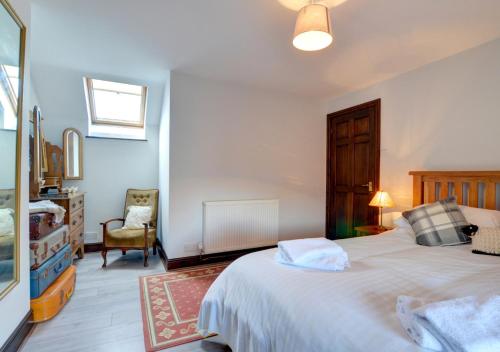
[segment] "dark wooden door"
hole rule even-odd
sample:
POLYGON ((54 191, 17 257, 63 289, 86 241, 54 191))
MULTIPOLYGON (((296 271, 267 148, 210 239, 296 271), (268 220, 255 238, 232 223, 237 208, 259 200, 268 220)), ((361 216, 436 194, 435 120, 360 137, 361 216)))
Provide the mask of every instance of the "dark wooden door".
POLYGON ((327 238, 334 239, 354 236, 354 227, 377 223, 378 208, 368 206, 369 202, 379 187, 380 153, 380 99, 329 114, 327 118, 327 181, 326 232, 327 238))

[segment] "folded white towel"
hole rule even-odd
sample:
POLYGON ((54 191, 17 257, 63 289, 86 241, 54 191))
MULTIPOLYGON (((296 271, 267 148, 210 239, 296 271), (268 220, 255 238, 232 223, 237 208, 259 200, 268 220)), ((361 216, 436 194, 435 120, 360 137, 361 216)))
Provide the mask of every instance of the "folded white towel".
POLYGON ((312 238, 308 239, 303 239, 284 241, 278 242, 278 251, 276 254, 275 259, 280 263, 315 269, 333 271, 340 271, 350 266, 347 253, 339 245, 332 241, 325 238, 312 238))
POLYGON ((30 214, 35 213, 46 212, 55 214, 55 219, 57 223, 61 223, 64 219, 65 212, 66 212, 65 208, 58 205, 49 200, 42 200, 44 201, 32 202, 29 203, 29 210, 30 214))
POLYGON ((426 304, 422 299, 406 296, 399 296, 397 300, 396 312, 400 323, 406 332, 415 343, 424 348, 436 351, 442 351, 441 343, 426 329, 416 322, 414 312, 417 309, 426 304))
POLYGON ((404 296, 398 297, 397 314, 402 326, 414 341, 422 347, 437 351, 482 352, 500 351, 500 295, 495 295, 483 299, 473 296, 426 304, 420 299, 404 296))

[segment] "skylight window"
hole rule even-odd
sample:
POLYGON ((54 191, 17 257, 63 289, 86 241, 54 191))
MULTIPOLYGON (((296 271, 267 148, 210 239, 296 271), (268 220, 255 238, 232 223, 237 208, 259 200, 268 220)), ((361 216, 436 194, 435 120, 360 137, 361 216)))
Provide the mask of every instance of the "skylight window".
POLYGON ((0 65, 0 129, 4 129, 15 130, 17 125, 17 107, 19 84, 19 68, 17 67, 6 65, 0 65))
POLYGON ((143 86, 100 80, 89 78, 84 78, 84 82, 87 101, 87 107, 89 118, 89 135, 95 137, 121 138, 132 139, 145 139, 145 125, 147 94, 147 87, 143 86))

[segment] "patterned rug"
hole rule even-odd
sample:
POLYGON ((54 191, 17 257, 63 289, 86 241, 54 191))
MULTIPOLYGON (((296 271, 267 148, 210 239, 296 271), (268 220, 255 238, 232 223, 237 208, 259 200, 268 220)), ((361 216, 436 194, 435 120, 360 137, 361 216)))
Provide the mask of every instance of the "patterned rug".
POLYGON ((172 271, 165 274, 160 274, 140 277, 141 303, 146 351, 151 352, 160 350, 198 340, 203 338, 197 331, 196 324, 201 302, 209 287, 221 272, 226 268, 229 263, 221 263, 194 267, 172 271))

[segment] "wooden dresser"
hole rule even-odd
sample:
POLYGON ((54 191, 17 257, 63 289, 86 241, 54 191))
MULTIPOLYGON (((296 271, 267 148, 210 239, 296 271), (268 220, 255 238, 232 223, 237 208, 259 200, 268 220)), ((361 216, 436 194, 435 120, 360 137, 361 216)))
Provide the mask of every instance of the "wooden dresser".
POLYGON ((68 225, 70 233, 70 244, 72 248, 72 254, 75 255, 76 253, 81 260, 84 256, 84 193, 72 193, 74 194, 42 196, 41 199, 48 199, 61 206, 66 209, 64 223, 68 225))

